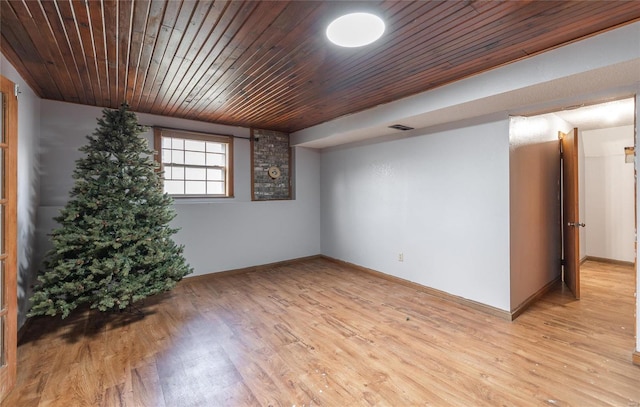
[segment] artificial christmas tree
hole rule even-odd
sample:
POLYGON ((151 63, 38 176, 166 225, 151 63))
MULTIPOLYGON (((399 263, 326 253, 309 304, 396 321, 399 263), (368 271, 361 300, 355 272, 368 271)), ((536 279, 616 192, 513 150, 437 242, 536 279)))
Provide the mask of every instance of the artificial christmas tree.
POLYGON ((80 149, 86 156, 78 160, 74 172, 75 183, 68 202, 56 220, 61 226, 52 233, 53 248, 49 251, 45 260, 45 272, 38 277, 40 282, 31 298, 32 306, 29 316, 62 314, 63 319, 80 304, 87 303, 100 310, 123 309, 135 302, 151 295, 169 290, 184 276, 192 271, 182 255, 183 247, 176 244, 170 237, 178 230, 168 226, 175 214, 172 208, 172 199, 162 191, 161 181, 146 140, 138 136, 145 130, 137 123, 136 117, 124 103, 118 110, 105 109, 93 136, 87 136, 89 143, 80 149))

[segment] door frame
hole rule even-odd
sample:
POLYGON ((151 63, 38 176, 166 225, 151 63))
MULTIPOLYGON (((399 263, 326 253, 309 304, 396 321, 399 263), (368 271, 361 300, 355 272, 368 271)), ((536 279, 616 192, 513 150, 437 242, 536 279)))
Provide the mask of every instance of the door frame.
POLYGON ((4 274, 3 295, 6 306, 4 312, 0 306, 0 315, 4 316, 6 323, 2 326, 4 341, 1 351, 5 352, 5 363, 0 366, 0 401, 5 397, 15 384, 17 368, 17 252, 17 140, 18 114, 16 85, 0 74, 0 91, 5 95, 2 99, 4 140, 0 140, 0 148, 5 150, 4 163, 4 171, 2 183, 5 192, 0 196, 0 202, 4 207, 4 218, 2 222, 2 234, 4 241, 4 253, 0 252, 0 257, 4 262, 4 274))
POLYGON ((558 134, 561 150, 560 155, 562 176, 561 201, 562 239, 562 256, 563 260, 562 275, 562 280, 573 294, 576 299, 580 299, 580 227, 585 225, 580 222, 579 165, 579 135, 577 127, 566 133, 559 130, 558 134))
MULTIPOLYGON (((634 244, 635 253, 633 271, 634 269, 634 278, 635 284, 634 288, 635 304, 634 312, 635 316, 634 321, 634 335, 635 339, 634 348, 631 354, 631 362, 636 365, 640 366, 640 325, 639 321, 640 315, 640 280, 638 275, 639 271, 638 266, 638 241, 639 237, 638 224, 638 212, 640 200, 640 190, 638 187, 640 183, 638 176, 638 164, 640 164, 638 150, 638 118, 640 115, 640 93, 635 93, 624 98, 633 97, 635 105, 634 123, 633 127, 634 131, 634 145, 635 147, 634 156, 634 225, 636 238, 634 244)), ((594 102, 593 104, 607 103, 605 102, 594 102)), ((579 278, 576 284, 580 285, 579 278)), ((562 226, 564 229, 564 219, 562 226)))

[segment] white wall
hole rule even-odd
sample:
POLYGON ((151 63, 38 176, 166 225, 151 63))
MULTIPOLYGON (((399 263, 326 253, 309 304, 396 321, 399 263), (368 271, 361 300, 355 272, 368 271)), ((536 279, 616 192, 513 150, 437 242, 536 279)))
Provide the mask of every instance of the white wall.
POLYGON ((510 202, 511 306, 511 310, 515 310, 550 282, 559 277, 561 273, 560 260, 562 256, 561 227, 560 178, 560 161, 558 131, 566 132, 572 129, 570 125, 553 114, 531 117, 512 117, 509 134, 510 140, 510 202))
POLYGON ((635 257, 634 190, 634 165, 625 163, 624 147, 634 146, 634 130, 632 125, 612 128, 582 131, 585 157, 585 200, 584 215, 586 242, 586 256, 633 262, 635 257))
POLYGON ((0 53, 0 74, 19 85, 20 92, 18 99, 18 225, 18 327, 22 326, 26 319, 26 312, 30 304, 28 300, 32 291, 31 287, 34 283, 38 265, 34 261, 34 254, 36 250, 36 215, 39 198, 39 156, 38 151, 40 136, 39 118, 40 114, 40 99, 27 85, 11 64, 0 53))
POLYGON ((322 254, 379 271, 504 310, 510 311, 509 282, 509 123, 506 114, 476 123, 459 123, 405 133, 405 138, 384 140, 323 150, 321 158, 322 208, 322 254), (404 262, 398 261, 399 252, 404 254, 404 262))
MULTIPOLYGON (((321 155, 316 151, 304 148, 295 148, 296 199, 289 201, 265 202, 251 202, 250 187, 250 143, 247 139, 236 138, 234 142, 234 154, 235 198, 225 199, 176 199, 175 206, 177 216, 171 225, 182 228, 174 237, 176 242, 185 245, 185 257, 195 270, 195 275, 240 268, 320 254, 319 164, 321 155)), ((45 249, 49 247, 47 235, 56 224, 52 219, 66 202, 73 183, 71 176, 76 160, 82 155, 76 150, 87 142, 85 137, 96 129, 96 118, 101 117, 101 109, 92 107, 52 101, 42 101, 41 116, 42 135, 41 140, 42 157, 41 204, 39 211, 38 234, 41 244, 37 259, 41 260, 45 249)), ((249 137, 249 129, 143 114, 138 114, 139 123, 146 125, 158 125, 197 131, 220 132, 241 137, 249 137)), ((151 138, 151 130, 145 136, 151 138)))

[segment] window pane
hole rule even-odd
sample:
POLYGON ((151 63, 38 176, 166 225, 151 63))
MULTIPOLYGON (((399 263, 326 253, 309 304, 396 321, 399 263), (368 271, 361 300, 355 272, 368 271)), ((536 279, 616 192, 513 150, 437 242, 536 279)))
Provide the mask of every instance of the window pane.
POLYGON ((202 181, 185 181, 185 193, 191 195, 191 194, 196 195, 202 195, 206 194, 206 182, 202 181))
POLYGON ((194 152, 186 151, 185 154, 185 164, 190 165, 205 165, 205 153, 194 152))
POLYGON ((185 150, 189 150, 205 152, 205 143, 204 141, 192 140, 185 140, 185 150))
POLYGON ((206 161, 206 165, 209 166, 225 166, 225 162, 224 155, 220 154, 215 154, 207 153, 206 161))
POLYGON ((6 362, 5 347, 4 340, 5 327, 6 319, 6 315, 3 315, 0 319, 0 366, 5 366, 6 362))
POLYGON ((5 240, 4 233, 5 217, 4 219, 6 209, 4 204, 1 204, 0 207, 0 253, 5 254, 5 240))
MULTIPOLYGON (((227 172, 231 170, 226 167, 229 159, 227 155, 230 142, 207 140, 199 136, 192 139, 185 131, 185 138, 161 137, 161 146, 160 151, 162 156, 164 185, 165 192, 174 195, 210 195, 225 196, 227 192, 227 172)), ((216 140, 224 138, 217 136, 216 140)))
POLYGON ((5 280, 4 269, 5 261, 3 260, 1 261, 0 262, 0 310, 4 310, 5 306, 5 302, 3 285, 5 280))
POLYGON ((172 160, 170 161, 171 163, 180 164, 184 164, 184 153, 183 151, 179 151, 173 150, 172 153, 172 160))
POLYGON ((224 182, 207 182, 207 194, 216 194, 221 195, 225 194, 224 182))
POLYGON ((172 139, 172 148, 175 149, 184 149, 184 140, 182 139, 172 139))
POLYGON ((182 181, 165 180, 164 183, 164 191, 169 194, 177 194, 181 195, 184 194, 184 182, 182 181))
POLYGON ((195 168, 187 167, 186 170, 186 179, 191 180, 202 180, 202 181, 206 180, 206 169, 204 168, 195 168))
POLYGON ((172 151, 168 149, 163 149, 162 152, 162 163, 171 163, 172 151))
POLYGON ((223 181, 224 179, 224 171, 221 169, 216 169, 208 168, 207 171, 207 180, 212 181, 223 181))
POLYGON ((5 149, 3 148, 1 149, 0 150, 0 199, 1 199, 5 198, 4 183, 4 161, 5 149))
POLYGON ((5 99, 5 95, 4 93, 0 93, 0 137, 0 142, 4 143, 6 140, 6 130, 4 124, 5 124, 4 119, 4 108, 1 108, 3 105, 4 107, 5 99))
POLYGON ((206 145, 206 151, 209 152, 220 153, 224 153, 226 145, 222 143, 207 142, 206 145))
POLYGON ((172 179, 177 180, 184 180, 184 167, 173 167, 172 174, 173 175, 172 179))

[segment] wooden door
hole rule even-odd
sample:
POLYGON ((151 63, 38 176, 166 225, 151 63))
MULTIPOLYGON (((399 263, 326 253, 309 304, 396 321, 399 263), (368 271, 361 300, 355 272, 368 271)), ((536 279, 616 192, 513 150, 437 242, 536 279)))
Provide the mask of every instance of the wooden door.
POLYGON ((578 161, 578 138, 577 129, 574 128, 571 132, 567 133, 559 132, 559 137, 561 141, 563 182, 562 194, 563 208, 562 220, 563 228, 563 234, 564 282, 574 295, 576 299, 580 299, 580 275, 579 268, 580 264, 579 241, 579 227, 585 225, 580 223, 579 214, 578 161))
POLYGON ((16 375, 17 327, 17 193, 17 99, 14 84, 4 77, 0 75, 0 92, 2 104, 0 111, 0 401, 6 396, 15 383, 16 375))

